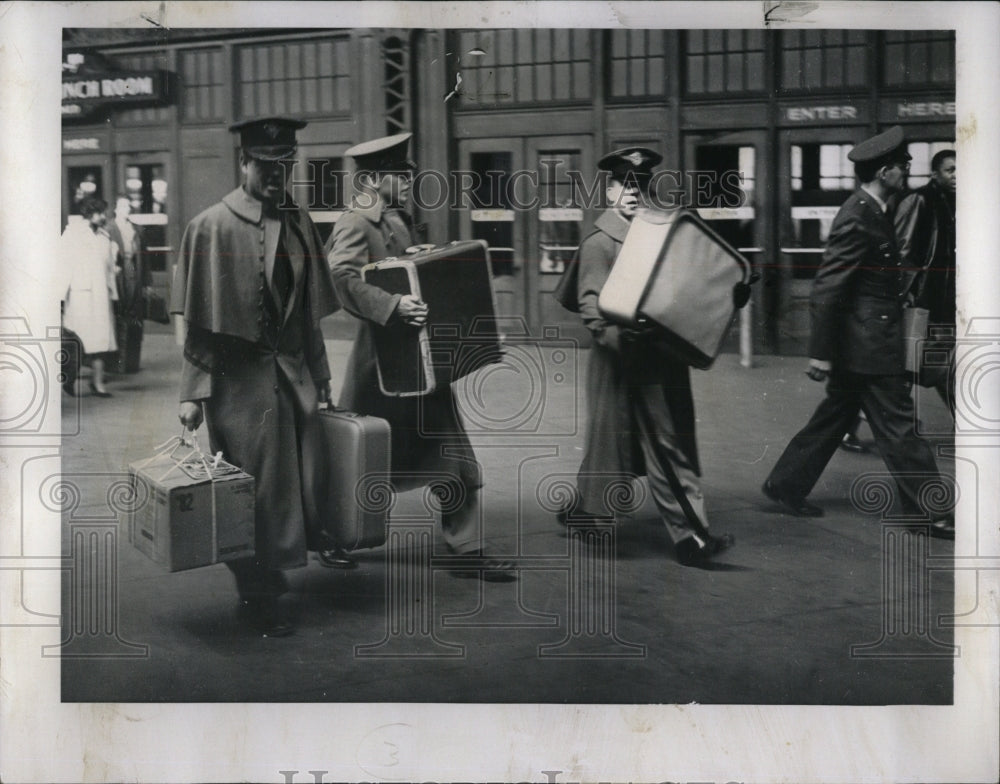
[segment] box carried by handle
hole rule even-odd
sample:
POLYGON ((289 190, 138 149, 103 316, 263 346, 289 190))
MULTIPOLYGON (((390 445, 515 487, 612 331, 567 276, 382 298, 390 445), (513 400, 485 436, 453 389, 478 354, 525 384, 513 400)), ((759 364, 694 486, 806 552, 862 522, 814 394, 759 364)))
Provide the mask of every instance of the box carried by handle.
POLYGON ((128 467, 134 502, 125 514, 130 542, 142 553, 171 572, 184 570, 252 556, 255 551, 255 479, 237 467, 221 459, 221 453, 213 457, 202 453, 193 434, 173 438, 159 446, 153 457, 131 463, 128 467))
POLYGON ((387 396, 412 396, 425 395, 502 358, 501 344, 488 246, 484 240, 453 242, 443 247, 416 246, 415 252, 366 265, 362 270, 363 280, 391 293, 416 295, 428 305, 428 322, 418 329, 400 322, 374 328, 374 338, 380 390, 387 396))
POLYGON ((697 368, 707 369, 716 358, 735 315, 734 288, 739 284, 749 285, 752 281, 749 262, 705 224, 694 212, 678 208, 672 211, 640 210, 632 220, 627 235, 598 300, 598 308, 612 322, 632 327, 650 323, 658 326, 657 339, 678 359, 697 368))

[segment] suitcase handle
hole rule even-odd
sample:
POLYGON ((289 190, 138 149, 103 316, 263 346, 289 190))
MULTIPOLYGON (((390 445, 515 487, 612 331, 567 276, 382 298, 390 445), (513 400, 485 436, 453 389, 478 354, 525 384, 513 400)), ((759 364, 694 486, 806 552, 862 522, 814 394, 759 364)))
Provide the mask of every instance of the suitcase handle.
POLYGON ((358 418, 364 415, 358 413, 331 403, 320 403, 318 406, 320 410, 343 415, 354 418, 358 418))

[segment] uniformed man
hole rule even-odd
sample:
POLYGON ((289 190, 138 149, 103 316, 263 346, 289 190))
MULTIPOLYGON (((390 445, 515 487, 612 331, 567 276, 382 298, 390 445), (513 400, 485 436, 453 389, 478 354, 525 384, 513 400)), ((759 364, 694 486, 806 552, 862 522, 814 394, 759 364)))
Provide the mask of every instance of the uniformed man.
POLYGON ((420 397, 388 397, 379 390, 373 330, 396 322, 418 329, 428 322, 428 306, 415 295, 391 294, 362 280, 361 269, 367 264, 402 254, 413 244, 413 236, 397 208, 405 204, 414 165, 407 157, 410 132, 364 142, 345 151, 357 165, 354 180, 357 193, 351 206, 338 220, 325 248, 338 295, 345 308, 361 320, 349 361, 339 405, 350 410, 386 419, 390 423, 393 484, 400 491, 424 484, 418 473, 450 477, 464 501, 458 509, 442 512, 442 526, 449 553, 477 558, 478 568, 450 572, 455 576, 500 581, 516 579, 511 563, 485 556, 480 528, 480 504, 481 470, 458 414, 450 386, 420 397))
MULTIPOLYGON (((915 419, 905 361, 902 309, 907 280, 886 206, 889 198, 903 188, 909 164, 902 127, 896 126, 859 144, 847 155, 862 186, 841 206, 831 228, 826 250, 811 291, 812 324, 808 375, 815 381, 827 380, 826 396, 804 428, 791 440, 762 487, 765 495, 795 516, 821 517, 823 509, 805 500, 861 409, 866 413, 879 452, 899 487, 902 510, 908 515, 923 516, 919 499, 924 482, 941 480, 931 447, 913 431, 915 419)), ((954 539, 954 523, 951 515, 932 520, 931 535, 954 539)))
POLYGON ((646 474, 651 493, 673 542, 678 562, 690 566, 700 565, 734 544, 733 536, 709 534, 701 483, 695 432, 695 418, 688 366, 674 359, 657 346, 654 332, 622 328, 606 321, 598 309, 598 299, 651 178, 652 169, 663 157, 648 148, 635 147, 614 151, 600 160, 597 167, 610 173, 606 194, 610 207, 596 221, 594 231, 583 240, 578 252, 578 263, 569 265, 555 296, 567 309, 578 311, 593 340, 586 381, 588 424, 584 455, 578 475, 576 504, 561 519, 591 520, 605 517, 604 503, 610 483, 646 474))
POLYGON ((305 210, 294 205, 285 189, 290 168, 283 165, 296 155, 296 131, 306 123, 278 116, 237 123, 229 129, 240 134, 243 185, 191 220, 182 240, 172 294, 171 312, 183 314, 187 328, 181 381, 179 419, 194 431, 205 418, 212 448, 255 478, 256 556, 226 563, 235 576, 241 617, 258 624, 266 636, 285 636, 294 629, 277 598, 289 589, 283 570, 306 565, 307 547, 318 548, 324 525, 316 502, 326 477, 325 452, 318 420, 318 402, 328 400, 330 373, 319 319, 339 308, 316 228, 305 210))

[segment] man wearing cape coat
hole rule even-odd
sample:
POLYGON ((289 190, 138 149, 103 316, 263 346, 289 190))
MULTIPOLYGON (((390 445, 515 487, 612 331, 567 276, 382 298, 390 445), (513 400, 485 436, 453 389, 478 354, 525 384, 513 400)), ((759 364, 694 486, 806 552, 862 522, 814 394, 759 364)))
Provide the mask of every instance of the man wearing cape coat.
POLYGON ((391 323, 403 323, 418 329, 428 322, 427 306, 415 295, 391 294, 363 280, 363 266, 403 254, 414 240, 403 211, 414 163, 406 157, 411 133, 404 133, 360 143, 344 153, 355 160, 358 192, 353 203, 338 220, 325 248, 337 292, 345 309, 360 320, 339 403, 344 408, 388 420, 391 431, 391 467, 393 487, 401 492, 428 484, 439 489, 439 498, 451 498, 441 515, 444 538, 450 553, 475 558, 477 568, 451 570, 451 575, 500 582, 517 578, 510 562, 486 557, 481 529, 479 491, 482 484, 481 469, 459 415, 451 387, 443 387, 423 396, 389 397, 379 390, 374 330, 391 323))
POLYGON ((646 474, 652 495, 675 547, 678 560, 685 565, 697 565, 732 545, 733 537, 708 534, 695 433, 695 416, 688 367, 660 351, 651 332, 620 327, 607 321, 598 309, 598 298, 621 249, 639 203, 639 191, 648 185, 652 169, 663 157, 650 149, 637 147, 615 151, 602 158, 598 167, 610 173, 607 195, 611 206, 598 217, 593 230, 580 245, 577 263, 570 264, 556 292, 557 300, 570 310, 578 312, 593 338, 586 378, 588 422, 583 458, 577 479, 577 498, 568 514, 569 519, 611 519, 615 510, 607 507, 615 485, 646 474))
POLYGON ((330 372, 319 320, 340 308, 322 253, 322 240, 305 210, 293 204, 285 190, 286 175, 279 163, 295 154, 295 131, 306 124, 284 118, 266 118, 231 127, 241 133, 241 164, 246 182, 190 221, 183 237, 173 286, 171 311, 185 317, 186 335, 180 390, 180 421, 192 429, 199 425, 203 411, 212 450, 255 477, 256 556, 226 563, 235 575, 242 614, 263 622, 266 633, 276 636, 291 632, 287 620, 275 611, 278 596, 288 589, 283 570, 306 565, 307 549, 321 534, 322 522, 317 504, 326 476, 322 431, 318 424, 318 402, 328 400, 330 372))

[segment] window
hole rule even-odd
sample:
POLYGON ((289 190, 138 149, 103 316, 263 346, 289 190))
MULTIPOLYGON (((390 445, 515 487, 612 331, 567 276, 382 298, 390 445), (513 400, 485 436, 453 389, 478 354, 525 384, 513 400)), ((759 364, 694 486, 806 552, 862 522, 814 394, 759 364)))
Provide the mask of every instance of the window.
MULTIPOLYGON (((136 125, 159 124, 168 122, 170 115, 170 107, 141 107, 121 110, 115 113, 115 122, 119 125, 136 125)), ((169 68, 169 62, 166 54, 161 51, 141 54, 116 56, 115 60, 123 70, 165 70, 169 68)))
POLYGON ((792 145, 790 149, 792 250, 786 248, 784 252, 792 254, 792 275, 798 279, 808 279, 814 277, 821 261, 824 248, 834 219, 840 207, 852 193, 856 185, 852 162, 848 161, 847 154, 855 145, 846 143, 808 143, 792 145))
POLYGON ((349 44, 347 36, 319 41, 288 42, 244 46, 240 49, 238 58, 239 116, 245 117, 278 114, 306 115, 325 114, 345 114, 351 111, 349 44))
POLYGON ((953 31, 885 31, 885 61, 882 81, 884 86, 892 87, 937 85, 952 86, 955 81, 955 36, 953 31))
POLYGON ((609 94, 615 98, 644 97, 659 97, 666 94, 666 62, 663 30, 612 30, 610 34, 609 57, 610 61, 609 94))
POLYGON ((510 276, 515 274, 517 265, 514 256, 514 211, 511 207, 510 178, 513 168, 512 155, 507 152, 479 152, 470 154, 470 162, 474 177, 475 187, 472 193, 471 219, 472 223, 472 238, 484 240, 489 244, 493 276, 510 276))
POLYGON ((225 73, 223 53, 221 49, 202 49, 179 52, 179 68, 182 87, 181 98, 182 117, 187 121, 219 121, 225 117, 224 96, 223 88, 225 73))
POLYGON ((780 34, 781 66, 780 86, 784 90, 793 91, 840 88, 865 87, 868 81, 868 49, 867 32, 860 30, 786 30, 780 34))
POLYGON ((701 31, 688 31, 685 36, 686 92, 691 95, 732 93, 760 93, 765 87, 764 48, 764 32, 757 30, 705 30, 701 31))
POLYGON ((521 30, 482 30, 457 32, 454 38, 453 55, 449 60, 453 69, 451 76, 463 108, 486 108, 502 105, 525 103, 589 101, 593 93, 591 59, 590 30, 525 29, 521 30))
POLYGON ((548 274, 560 274, 564 272, 566 263, 572 259, 580 242, 580 230, 583 217, 582 205, 578 203, 576 189, 568 173, 580 171, 581 156, 579 150, 539 151, 538 160, 539 182, 539 271, 548 274))

